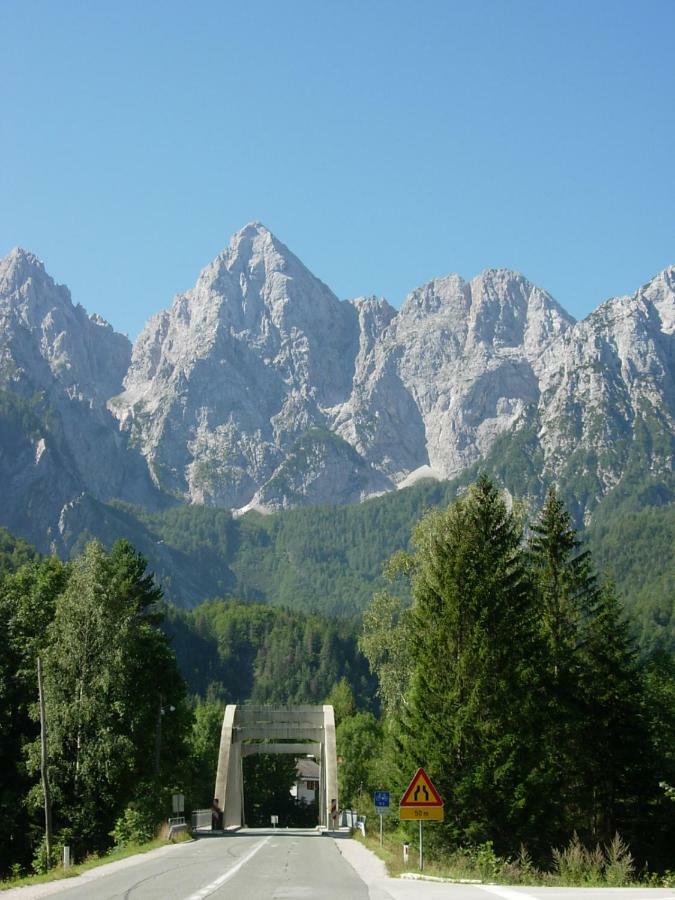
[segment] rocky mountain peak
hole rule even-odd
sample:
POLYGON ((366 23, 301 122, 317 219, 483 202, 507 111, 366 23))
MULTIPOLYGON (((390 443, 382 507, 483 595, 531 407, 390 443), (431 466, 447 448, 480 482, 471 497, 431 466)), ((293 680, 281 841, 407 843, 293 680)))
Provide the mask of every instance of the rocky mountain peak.
POLYGON ((8 379, 27 390, 50 390, 54 379, 71 394, 105 404, 107 398, 119 388, 130 360, 131 344, 126 336, 117 334, 102 317, 95 315, 90 318, 82 306, 73 304, 69 290, 65 286, 56 284, 37 255, 17 247, 0 262, 0 351, 3 362, 2 379, 8 379))
MULTIPOLYGON (((579 505, 580 515, 620 478, 622 459, 610 448, 624 446, 648 409, 668 429, 675 417, 673 374, 675 315, 675 267, 667 268, 632 296, 611 299, 579 324, 546 292, 510 268, 487 269, 468 281, 456 273, 436 278, 412 291, 398 312, 378 296, 341 301, 261 222, 250 222, 201 273, 192 289, 176 296, 169 308, 150 319, 134 346, 129 364, 129 343, 101 319, 72 304, 67 288, 55 285, 36 256, 18 249, 0 261, 0 381, 30 397, 36 390, 50 393, 73 434, 86 431, 80 406, 98 411, 97 425, 119 448, 138 447, 155 485, 189 501, 241 509, 256 504, 274 508, 308 502, 348 502, 407 483, 418 474, 452 477, 491 455, 498 439, 524 432, 542 477, 593 470, 596 483, 579 505)), ((90 484, 96 480, 98 438, 91 437, 87 459, 78 447, 71 452, 90 484)), ((662 455, 652 461, 654 467, 665 465, 662 455)))
POLYGON ((44 263, 32 253, 20 247, 15 247, 4 258, 0 259, 0 282, 4 291, 7 287, 12 285, 16 286, 22 283, 34 273, 44 274, 44 263))
POLYGON ((21 248, 15 248, 7 256, 0 260, 0 303, 7 314, 17 315, 33 328, 53 308, 65 310, 73 306, 68 288, 56 284, 46 271, 43 262, 34 254, 21 248))
POLYGON ((661 321, 661 330, 666 334, 671 335, 675 334, 675 266, 669 266, 663 270, 642 288, 638 291, 638 296, 643 298, 652 304, 657 311, 661 321))

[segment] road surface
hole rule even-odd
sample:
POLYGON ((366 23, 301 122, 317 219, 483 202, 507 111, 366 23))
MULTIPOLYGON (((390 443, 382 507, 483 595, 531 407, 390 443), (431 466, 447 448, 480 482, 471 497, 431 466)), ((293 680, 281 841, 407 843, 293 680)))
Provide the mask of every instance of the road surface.
POLYGON ((593 889, 513 887, 443 884, 387 878, 383 864, 360 844, 344 836, 336 838, 307 830, 256 830, 250 829, 175 845, 95 869, 77 878, 0 892, 0 900, 32 900, 53 896, 59 900, 222 900, 229 898, 241 900, 382 900, 546 900, 675 900, 675 889, 593 889))

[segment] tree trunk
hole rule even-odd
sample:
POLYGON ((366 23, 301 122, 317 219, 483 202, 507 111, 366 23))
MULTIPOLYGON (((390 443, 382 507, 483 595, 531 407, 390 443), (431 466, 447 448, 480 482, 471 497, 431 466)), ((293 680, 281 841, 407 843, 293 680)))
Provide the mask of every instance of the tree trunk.
POLYGON ((51 807, 48 772, 47 743, 47 731, 41 661, 38 656, 37 667, 41 732, 41 773, 44 799, 45 821, 45 832, 47 863, 47 869, 51 868, 51 848, 52 838, 51 807))

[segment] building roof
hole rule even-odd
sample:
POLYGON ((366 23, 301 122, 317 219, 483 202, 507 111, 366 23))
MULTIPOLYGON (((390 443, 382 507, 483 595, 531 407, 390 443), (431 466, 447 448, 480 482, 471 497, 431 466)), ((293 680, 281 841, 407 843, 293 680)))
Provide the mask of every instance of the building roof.
POLYGON ((297 760, 296 765, 296 771, 299 778, 315 780, 318 780, 320 776, 320 767, 314 759, 307 757, 302 757, 297 760))

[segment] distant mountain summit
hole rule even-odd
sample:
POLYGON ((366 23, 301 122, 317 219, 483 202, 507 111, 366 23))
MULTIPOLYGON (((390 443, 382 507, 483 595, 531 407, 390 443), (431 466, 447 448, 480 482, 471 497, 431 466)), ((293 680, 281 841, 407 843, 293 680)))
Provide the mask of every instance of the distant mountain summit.
POLYGON ((561 485, 579 521, 587 520, 598 501, 624 480, 673 473, 675 268, 669 267, 631 297, 611 299, 578 324, 547 293, 510 269, 487 270, 468 282, 456 274, 436 279, 411 292, 398 312, 376 296, 342 301, 264 226, 256 222, 245 226, 201 273, 194 288, 175 297, 169 309, 152 317, 133 346, 101 319, 72 304, 67 288, 56 285, 33 255, 17 249, 0 262, 0 385, 4 406, 0 422, 0 476, 12 499, 1 521, 43 546, 77 532, 77 511, 92 498, 99 503, 122 498, 141 505, 186 502, 241 509, 279 509, 307 503, 349 503, 408 484, 419 476, 456 477, 479 465, 536 499, 552 479, 561 485), (30 506, 38 483, 44 497, 52 487, 50 501, 30 506))
POLYGON ((54 283, 37 256, 17 248, 0 261, 0 483, 2 487, 1 522, 44 549, 52 546, 61 549, 65 518, 85 495, 104 500, 115 497, 155 506, 161 501, 141 454, 130 448, 105 404, 120 389, 131 358, 131 344, 127 337, 116 332, 98 315, 89 316, 81 305, 73 305, 68 288, 54 283))

